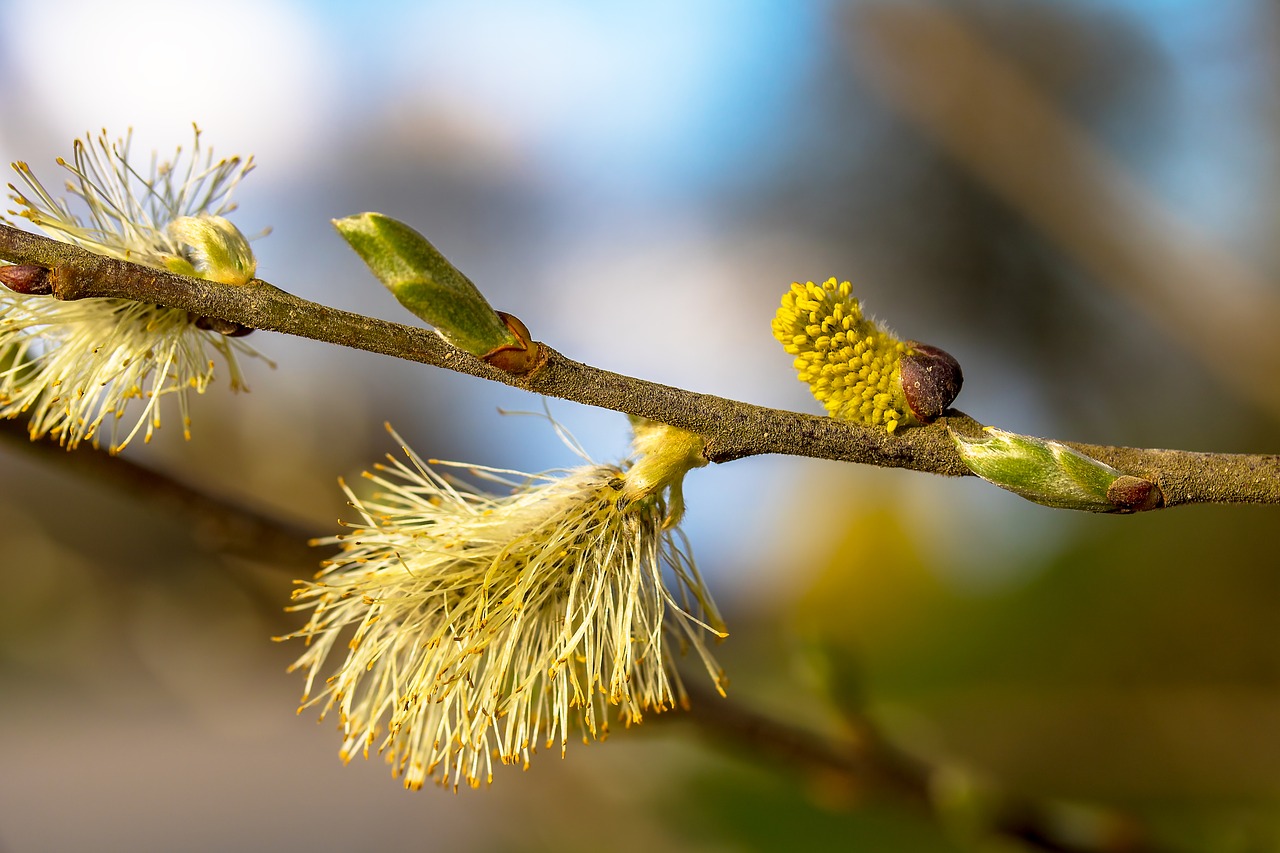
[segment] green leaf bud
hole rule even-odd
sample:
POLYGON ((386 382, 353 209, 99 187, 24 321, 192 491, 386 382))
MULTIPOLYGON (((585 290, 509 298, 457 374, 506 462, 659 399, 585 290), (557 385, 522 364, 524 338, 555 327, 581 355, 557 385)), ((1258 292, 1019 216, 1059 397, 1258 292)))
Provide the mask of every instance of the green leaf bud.
POLYGON ((332 221, 340 234, 361 257, 375 275, 407 309, 436 328, 439 334, 453 346, 480 357, 497 352, 509 352, 512 348, 527 349, 508 325, 494 310, 472 282, 446 259, 426 238, 405 224, 379 213, 367 212, 332 221))
POLYGON ((1163 503, 1163 496, 1158 486, 1148 480, 1125 474, 1106 464, 1083 454, 1059 442, 1009 432, 992 427, 984 427, 985 438, 972 438, 950 430, 963 460, 976 475, 1002 488, 1045 506, 1106 513, 1127 513, 1159 508, 1163 503))

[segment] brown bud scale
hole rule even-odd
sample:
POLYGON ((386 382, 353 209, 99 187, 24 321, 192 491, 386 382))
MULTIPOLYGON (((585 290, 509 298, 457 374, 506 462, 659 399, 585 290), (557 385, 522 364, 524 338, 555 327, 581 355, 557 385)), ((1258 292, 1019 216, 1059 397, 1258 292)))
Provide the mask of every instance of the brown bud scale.
POLYGON ((49 276, 49 270, 43 266, 28 264, 18 264, 0 266, 0 282, 9 289, 15 292, 27 295, 50 295, 52 291, 52 283, 49 276))
POLYGON ((221 334, 227 337, 241 337, 250 334, 254 329, 235 322, 213 317, 198 316, 194 320, 194 325, 199 329, 211 331, 221 334))
POLYGON ((961 389, 963 378, 961 367, 954 357, 940 348, 910 340, 911 354, 902 357, 900 371, 902 388, 908 405, 915 417, 923 423, 929 423, 942 415, 955 399, 961 389))
POLYGON ((1107 499, 1117 507, 1116 512, 1125 513, 1145 511, 1160 508, 1164 503, 1163 493, 1155 483, 1141 478, 1129 475, 1122 475, 1112 482, 1107 491, 1107 499))
POLYGON ((502 311, 497 311, 497 316, 501 319, 517 340, 517 344, 509 344, 498 347, 481 357, 487 363, 505 372, 515 375, 522 375, 530 372, 542 363, 543 356, 540 344, 532 340, 529 330, 519 318, 502 311))

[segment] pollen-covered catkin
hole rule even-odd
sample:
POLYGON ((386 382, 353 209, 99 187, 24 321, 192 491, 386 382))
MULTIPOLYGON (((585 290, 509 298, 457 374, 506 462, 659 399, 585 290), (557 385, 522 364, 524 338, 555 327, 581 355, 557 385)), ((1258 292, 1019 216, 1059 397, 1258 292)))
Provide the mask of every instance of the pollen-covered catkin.
MULTIPOLYGON (((33 286, 15 273, 0 288, 0 418, 25 417, 32 437, 53 436, 70 450, 86 440, 97 444, 102 423, 110 422, 109 451, 118 452, 138 435, 148 442, 161 421, 161 400, 176 399, 184 434, 189 437, 188 393, 203 393, 215 377, 215 353, 223 358, 233 391, 245 387, 237 355, 257 356, 256 351, 184 310, 111 297, 60 302, 47 287, 33 286), (139 414, 126 420, 130 407, 139 414)), ((198 128, 189 155, 180 149, 169 162, 152 158, 149 174, 130 159, 130 136, 112 142, 106 134, 75 141, 73 158, 57 162, 70 177, 65 188, 83 211, 75 214, 67 201, 50 193, 24 161, 12 164, 25 189, 9 184, 12 200, 23 209, 11 212, 26 219, 52 237, 104 256, 228 284, 249 285, 256 274, 256 261, 246 237, 222 215, 232 211, 231 192, 253 167, 252 158, 213 159, 212 151, 201 148, 198 128)))
POLYGON ((772 324, 773 334, 794 360, 799 379, 809 385, 812 392, 832 417, 883 427, 890 433, 912 420, 900 382, 901 360, 912 348, 863 315, 859 301, 851 295, 851 283, 832 278, 819 285, 812 282, 794 283, 784 296, 772 324))
POLYGON ((303 704, 337 711, 344 738, 342 758, 378 750, 414 790, 430 780, 455 788, 491 782, 494 762, 525 764, 538 747, 564 749, 572 731, 586 741, 605 737, 611 715, 629 726, 649 713, 673 709, 687 698, 671 652, 692 650, 722 693, 724 676, 705 644, 710 636, 724 636, 723 624, 668 507, 677 481, 697 460, 667 460, 674 472, 659 472, 648 489, 629 489, 632 467, 592 464, 564 472, 536 476, 463 465, 478 477, 503 485, 507 494, 491 495, 469 487, 422 460, 405 446, 406 460, 391 459, 368 477, 380 488, 365 498, 343 486, 361 518, 342 535, 319 541, 343 546, 314 582, 300 582, 292 609, 310 611, 309 623, 292 635, 309 643, 294 667, 308 673, 303 704))

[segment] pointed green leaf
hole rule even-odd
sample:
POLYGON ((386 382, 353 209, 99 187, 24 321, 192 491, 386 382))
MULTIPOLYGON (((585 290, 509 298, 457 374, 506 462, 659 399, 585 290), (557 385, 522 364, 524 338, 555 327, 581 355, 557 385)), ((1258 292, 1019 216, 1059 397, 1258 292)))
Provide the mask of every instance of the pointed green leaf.
POLYGON ((474 355, 483 356, 502 346, 517 344, 517 340, 471 281, 451 264, 427 239, 405 224, 379 213, 368 212, 332 221, 337 230, 402 304, 417 316, 431 324, 449 343, 474 355))

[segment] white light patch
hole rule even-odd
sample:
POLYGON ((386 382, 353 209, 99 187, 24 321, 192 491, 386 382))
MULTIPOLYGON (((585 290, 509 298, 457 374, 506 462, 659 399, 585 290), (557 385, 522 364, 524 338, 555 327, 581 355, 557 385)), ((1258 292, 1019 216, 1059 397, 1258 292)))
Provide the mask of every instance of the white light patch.
POLYGON ((224 0, 215 4, 128 0, 98 3, 45 0, 10 5, 0 41, 11 68, 7 97, 26 104, 55 133, 67 141, 102 128, 121 136, 132 126, 137 145, 169 155, 178 144, 189 146, 192 121, 208 131, 207 142, 220 154, 251 153, 274 169, 305 169, 306 138, 319 128, 325 87, 320 33, 300 5, 260 0, 224 0))

